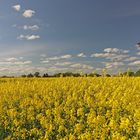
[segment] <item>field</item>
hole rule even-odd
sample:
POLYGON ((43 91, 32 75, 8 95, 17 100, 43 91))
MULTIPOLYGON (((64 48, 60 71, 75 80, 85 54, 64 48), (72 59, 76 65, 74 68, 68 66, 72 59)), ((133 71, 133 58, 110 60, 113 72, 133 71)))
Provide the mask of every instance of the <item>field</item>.
POLYGON ((55 140, 59 139, 68 140, 111 140, 140 140, 140 78, 126 77, 103 77, 87 78, 89 77, 74 78, 70 78, 30 78, 0 79, 0 140, 46 140, 55 140))

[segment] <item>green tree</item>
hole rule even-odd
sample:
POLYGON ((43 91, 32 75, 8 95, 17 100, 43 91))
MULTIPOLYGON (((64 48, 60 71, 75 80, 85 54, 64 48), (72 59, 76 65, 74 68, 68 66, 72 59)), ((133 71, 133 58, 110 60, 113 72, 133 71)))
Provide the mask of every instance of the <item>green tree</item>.
POLYGON ((40 73, 39 72, 35 72, 34 75, 34 77, 40 77, 40 73))
POLYGON ((28 77, 24 74, 20 76, 24 78, 25 77, 28 77))
POLYGON ((140 68, 135 74, 135 76, 140 76, 140 68))
POLYGON ((48 73, 45 73, 45 75, 44 73, 42 77, 49 77, 48 73))
POLYGON ((27 75, 27 77, 30 77, 28 78, 33 77, 34 77, 34 75, 30 73, 30 74, 27 75))

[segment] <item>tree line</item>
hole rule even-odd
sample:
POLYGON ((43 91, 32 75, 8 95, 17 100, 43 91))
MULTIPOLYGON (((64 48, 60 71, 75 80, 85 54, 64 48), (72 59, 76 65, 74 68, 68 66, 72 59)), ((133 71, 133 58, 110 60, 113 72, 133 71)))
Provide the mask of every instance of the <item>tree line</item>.
POLYGON ((30 77, 28 78, 33 77, 97 77, 104 76, 108 77, 115 76, 113 77, 118 76, 124 77, 123 76, 135 77, 140 76, 140 68, 138 71, 134 72, 130 70, 129 70, 125 72, 120 72, 117 74, 112 75, 107 73, 106 71, 102 71, 104 72, 101 74, 95 72, 87 74, 85 73, 81 73, 83 72, 79 73, 68 72, 60 73, 56 73, 52 75, 49 75, 48 73, 44 73, 42 76, 39 72, 32 73, 34 74, 30 73, 26 75, 24 74, 25 75, 21 75, 21 77, 30 77))
MULTIPOLYGON (((140 68, 138 71, 134 72, 130 70, 129 70, 125 72, 120 72, 117 74, 112 75, 107 73, 105 70, 101 73, 103 74, 100 74, 95 72, 87 74, 88 73, 81 73, 83 72, 79 73, 68 72, 60 73, 56 73, 52 75, 47 74, 49 73, 45 73, 42 75, 41 76, 40 72, 38 72, 26 74, 21 75, 20 77, 28 77, 26 78, 39 77, 37 78, 41 77, 45 77, 43 78, 48 77, 98 77, 102 76, 111 77, 111 76, 115 77, 117 76, 118 78, 118 76, 122 77, 124 76, 135 77, 139 77, 140 75, 140 68)), ((9 77, 12 78, 15 76, 8 76, 4 75, 6 76, 0 76, 3 78, 9 77)))

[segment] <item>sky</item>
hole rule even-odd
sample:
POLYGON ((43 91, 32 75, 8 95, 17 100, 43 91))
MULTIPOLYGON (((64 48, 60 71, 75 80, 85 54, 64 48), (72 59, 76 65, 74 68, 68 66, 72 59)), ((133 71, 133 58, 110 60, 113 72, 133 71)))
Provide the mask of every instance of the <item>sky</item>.
POLYGON ((137 44, 140 40, 140 1, 136 0, 119 0, 115 1, 109 0, 105 1, 101 0, 39 0, 41 1, 33 0, 28 1, 26 0, 5 0, 1 0, 0 3, 0 75, 18 75, 31 73, 38 71, 41 73, 47 73, 51 74, 59 72, 67 72, 67 71, 88 73, 93 72, 100 72, 104 69, 106 69, 108 73, 116 73, 126 71, 129 67, 134 71, 138 70, 140 65, 140 50, 137 44))

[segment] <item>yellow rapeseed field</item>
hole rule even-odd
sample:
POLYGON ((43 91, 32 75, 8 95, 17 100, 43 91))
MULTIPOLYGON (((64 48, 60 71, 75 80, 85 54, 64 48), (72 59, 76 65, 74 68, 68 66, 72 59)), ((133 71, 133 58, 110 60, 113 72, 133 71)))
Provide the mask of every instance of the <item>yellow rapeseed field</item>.
POLYGON ((140 140, 140 78, 128 77, 98 77, 90 78, 86 77, 74 78, 26 78, 0 79, 0 140, 140 140))

